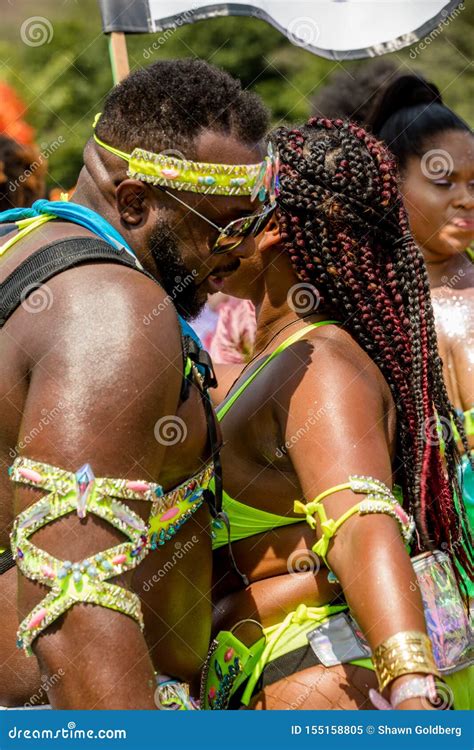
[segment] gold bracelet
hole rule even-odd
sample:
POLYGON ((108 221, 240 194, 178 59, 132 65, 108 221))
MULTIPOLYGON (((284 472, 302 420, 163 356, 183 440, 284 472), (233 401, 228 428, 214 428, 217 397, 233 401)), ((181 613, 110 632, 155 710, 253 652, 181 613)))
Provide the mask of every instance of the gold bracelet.
POLYGON ((402 631, 387 639, 376 648, 373 654, 373 660, 379 684, 379 688, 382 692, 388 684, 401 675, 413 673, 422 673, 440 676, 434 660, 430 639, 426 634, 418 631, 402 631))

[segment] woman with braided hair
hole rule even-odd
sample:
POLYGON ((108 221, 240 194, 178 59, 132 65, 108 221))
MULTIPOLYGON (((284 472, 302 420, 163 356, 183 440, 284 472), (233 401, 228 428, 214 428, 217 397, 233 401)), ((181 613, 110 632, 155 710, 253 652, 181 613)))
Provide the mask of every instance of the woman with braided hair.
MULTIPOLYGON (((386 142, 395 157, 401 175, 400 188, 406 207, 413 236, 424 256, 430 284, 439 347, 448 394, 463 423, 470 447, 474 449, 474 263, 474 137, 471 127, 445 105, 437 86, 419 76, 405 74, 381 89, 369 117, 369 129, 386 142)), ((468 453, 464 453, 459 471, 462 483, 464 503, 471 526, 474 522, 474 475, 468 453)), ((440 420, 439 428, 442 436, 454 429, 450 421, 440 420)), ((470 597, 474 599, 474 582, 464 575, 470 597)))
MULTIPOLYGON (((441 462, 435 416, 455 420, 465 443, 463 429, 447 395, 438 353, 427 276, 421 253, 410 235, 393 162, 385 147, 358 125, 313 117, 304 128, 279 128, 271 138, 280 155, 280 185, 274 220, 259 237, 258 250, 226 284, 226 293, 252 298, 257 310, 256 354, 240 375, 217 412, 223 429, 224 509, 228 516, 213 523, 216 572, 215 636, 203 674, 201 699, 203 708, 310 709, 393 707, 429 709, 435 702, 434 677, 438 672, 427 633, 422 597, 406 546, 411 542, 411 555, 441 548, 472 573, 472 543, 454 507, 459 455, 454 437, 446 438, 446 471, 441 462)), ((453 703, 446 684, 440 683, 445 706, 453 703)), ((467 618, 461 602, 460 621, 467 630, 467 618)), ((455 694, 455 708, 465 707, 455 694)))

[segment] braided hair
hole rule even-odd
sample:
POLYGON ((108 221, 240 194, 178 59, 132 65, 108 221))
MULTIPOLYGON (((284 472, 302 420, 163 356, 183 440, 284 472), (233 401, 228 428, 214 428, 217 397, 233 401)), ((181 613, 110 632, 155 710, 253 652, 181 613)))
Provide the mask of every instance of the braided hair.
POLYGON ((347 121, 313 117, 300 129, 278 128, 273 134, 273 142, 279 152, 281 164, 277 214, 283 246, 299 279, 317 288, 321 311, 341 321, 345 328, 378 366, 390 387, 397 411, 397 446, 395 468, 396 481, 402 486, 405 502, 415 518, 417 527, 417 551, 444 548, 469 573, 473 573, 472 541, 464 509, 455 507, 454 497, 460 495, 457 473, 459 454, 452 429, 444 435, 446 471, 442 464, 438 426, 455 423, 467 451, 468 445, 462 425, 447 395, 437 343, 428 279, 422 255, 410 233, 407 216, 397 185, 397 174, 394 161, 384 145, 357 124, 347 121))

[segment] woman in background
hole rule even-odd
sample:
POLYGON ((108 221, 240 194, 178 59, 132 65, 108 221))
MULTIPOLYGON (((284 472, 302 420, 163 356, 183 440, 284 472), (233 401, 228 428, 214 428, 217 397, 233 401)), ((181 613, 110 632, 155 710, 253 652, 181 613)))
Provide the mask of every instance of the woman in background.
MULTIPOLYGON (((448 394, 462 421, 472 449, 474 445, 474 267, 471 247, 474 240, 474 135, 468 125, 444 104, 436 86, 419 77, 410 75, 400 77, 380 92, 369 119, 369 128, 385 142, 396 158, 401 175, 400 187, 413 236, 423 254, 428 271, 438 342, 448 394)), ((463 488, 463 497, 471 527, 474 526, 474 473, 466 452, 460 470, 463 488)), ((454 428, 451 422, 440 419, 440 429, 443 439, 454 428)), ((464 576, 470 597, 474 597, 474 583, 470 577, 464 576)))

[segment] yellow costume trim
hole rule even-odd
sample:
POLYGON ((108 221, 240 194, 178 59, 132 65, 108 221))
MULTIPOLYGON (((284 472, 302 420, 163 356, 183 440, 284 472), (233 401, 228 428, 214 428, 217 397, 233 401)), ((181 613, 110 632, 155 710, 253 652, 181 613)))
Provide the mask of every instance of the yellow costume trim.
POLYGON ((373 513, 389 515, 397 521, 403 538, 406 543, 410 541, 415 525, 414 520, 406 514, 389 488, 382 482, 371 477, 357 476, 351 476, 348 482, 334 486, 323 492, 312 501, 306 504, 300 501, 294 501, 294 513, 305 515, 307 524, 315 531, 317 523, 315 513, 319 518, 322 537, 313 545, 312 550, 324 560, 325 564, 329 568, 326 558, 330 541, 335 535, 340 527, 351 517, 356 514, 365 515, 373 513), (328 517, 322 502, 326 498, 331 495, 346 490, 367 495, 366 499, 350 508, 337 520, 328 517))
MULTIPOLYGON (((271 144, 268 145, 268 154, 262 162, 255 164, 217 164, 193 161, 163 153, 156 153, 137 147, 129 154, 104 142, 94 133, 93 137, 97 144, 116 156, 128 162, 127 177, 145 182, 179 190, 207 194, 230 195, 251 195, 253 201, 258 196, 260 200, 264 200, 267 194, 274 203, 277 188, 278 158, 273 152, 271 144)), ((94 129, 100 117, 100 112, 95 118, 93 125, 94 129)))

